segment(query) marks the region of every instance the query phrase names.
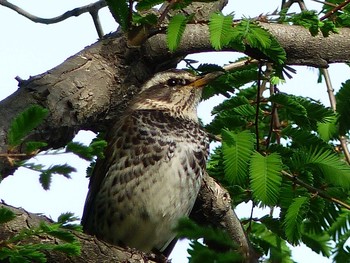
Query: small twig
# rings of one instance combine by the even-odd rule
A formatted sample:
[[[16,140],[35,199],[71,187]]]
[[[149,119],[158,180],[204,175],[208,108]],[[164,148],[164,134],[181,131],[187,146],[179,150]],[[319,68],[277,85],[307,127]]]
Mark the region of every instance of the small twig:
[[[256,140],[256,150],[259,151],[259,143],[260,145],[259,138],[259,129],[258,125],[259,119],[260,101],[261,95],[261,79],[262,69],[262,65],[260,62],[259,66],[257,84],[257,90],[256,107],[255,122]]]
[[[6,0],[0,0],[0,5],[7,7],[12,10],[23,16],[36,23],[48,24],[52,24],[60,22],[66,19],[71,17],[76,16],[76,17],[84,13],[90,13],[93,17],[94,18],[93,13],[97,13],[98,10],[103,8],[103,7],[107,6],[105,0],[100,0],[94,3],[76,8],[66,12],[59,16],[51,18],[43,18],[35,16],[26,11],[19,7],[11,3]],[[97,31],[100,36],[101,31],[97,30]],[[94,19],[95,27],[96,23]]]
[[[320,70],[322,74],[324,77],[326,83],[327,91],[329,98],[331,107],[334,112],[336,111],[336,101],[334,93],[334,88],[332,86],[330,78],[328,69],[322,68]]]
[[[275,112],[277,112],[276,102],[272,104],[271,116],[270,125],[268,135],[266,141],[266,149],[268,149],[270,145],[272,134],[272,133],[274,129],[274,125],[275,121],[274,118]]]
[[[324,198],[340,205],[350,210],[350,205],[329,195],[329,194],[322,190],[314,187],[306,183],[295,176],[294,176],[283,170],[280,172],[288,179],[301,186],[305,188],[310,192],[314,194],[318,195]]]
[[[323,4],[324,5],[328,5],[333,7],[337,7],[337,5],[336,4],[325,1],[316,0],[312,0],[312,1]]]
[[[285,2],[287,1],[282,1],[282,7],[280,8],[285,9],[289,9],[293,4],[298,3],[301,10],[302,8],[302,11],[304,7],[305,9],[305,5],[303,1],[304,0],[288,0],[290,1]]]
[[[348,0],[339,5],[334,8],[325,14],[324,16],[320,18],[320,21],[324,20],[332,15],[343,8],[348,4],[350,3],[350,0]]]
[[[95,11],[91,11],[90,14],[92,17],[99,39],[103,39],[101,38],[105,35],[104,34],[100,21],[98,13],[98,10],[93,10]]]
[[[223,69],[226,71],[228,71],[236,69],[241,68],[249,64],[258,64],[259,62],[258,60],[254,59],[245,59],[247,60],[243,60],[236,62],[223,66]]]
[[[247,232],[248,234],[251,230],[251,226],[253,219],[253,214],[255,205],[254,201],[252,201],[252,205],[250,215],[248,228],[247,226]]]
[[[159,11],[161,12],[161,14],[158,20],[157,25],[158,26],[160,26],[164,20],[166,16],[169,12],[173,6],[176,2],[178,0],[172,0],[167,3],[166,3],[161,7]]]

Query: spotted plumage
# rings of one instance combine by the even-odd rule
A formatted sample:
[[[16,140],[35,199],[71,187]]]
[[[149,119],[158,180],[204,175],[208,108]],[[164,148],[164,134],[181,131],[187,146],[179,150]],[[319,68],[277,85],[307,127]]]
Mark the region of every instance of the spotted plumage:
[[[193,206],[199,190],[208,154],[208,139],[198,122],[196,108],[201,96],[201,88],[209,79],[199,78],[185,71],[172,70],[160,73],[144,84],[139,95],[132,101],[125,113],[109,132],[107,139],[108,145],[105,152],[105,159],[98,161],[92,175],[82,221],[84,231],[113,244],[122,244],[145,251],[149,251],[154,248],[163,251],[175,236],[172,229],[180,218],[189,214]]]

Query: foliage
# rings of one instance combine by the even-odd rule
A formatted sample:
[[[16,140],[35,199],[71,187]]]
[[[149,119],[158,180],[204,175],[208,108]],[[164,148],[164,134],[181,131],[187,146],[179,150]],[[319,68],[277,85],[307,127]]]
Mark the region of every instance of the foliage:
[[[338,122],[340,134],[345,135],[350,129],[350,111],[349,107],[350,93],[350,80],[349,80],[342,84],[342,85],[339,91],[336,95],[337,107],[338,118]]]
[[[316,12],[317,11],[309,11],[305,10],[300,13],[294,15],[289,19],[288,20],[292,22],[296,25],[300,25],[303,26],[308,29],[313,36],[316,36],[321,30],[321,32],[324,37],[328,37],[331,31],[333,33],[338,33],[338,31],[334,23],[331,21],[325,20],[327,21],[320,21]]]
[[[189,238],[191,241],[190,247],[188,251],[191,256],[189,262],[193,263],[206,262],[222,262],[220,263],[229,262],[240,262],[242,259],[240,255],[232,249],[237,248],[237,246],[227,234],[221,230],[208,227],[199,226],[192,221],[186,218],[182,218],[175,229],[179,238]],[[197,240],[203,238],[204,244]],[[206,244],[210,246],[206,246]]]
[[[35,128],[41,123],[48,114],[48,110],[45,109],[37,105],[33,105],[25,110],[14,119],[11,124],[9,128],[8,135],[8,142],[9,146],[13,147],[18,146],[25,137]],[[34,145],[34,143],[30,143],[30,150],[34,150],[38,147],[44,146],[45,144]]]
[[[174,51],[177,49],[186,26],[186,23],[188,19],[187,17],[181,14],[178,14],[171,18],[168,25],[167,32],[167,43],[170,50],[170,51]]]
[[[77,219],[72,213],[67,213],[60,216],[58,222],[56,223],[49,224],[43,221],[36,227],[24,228],[14,235],[5,239],[0,242],[0,261],[7,261],[16,263],[23,262],[46,262],[46,258],[45,251],[53,250],[63,252],[70,256],[75,256],[80,254],[80,245],[74,235],[69,230],[69,228],[80,232],[80,226],[71,223]],[[1,206],[0,211],[0,224],[3,224],[16,218],[15,213],[9,209]],[[44,234],[56,239],[56,243],[48,243],[46,242],[33,244],[33,237],[41,238]]]

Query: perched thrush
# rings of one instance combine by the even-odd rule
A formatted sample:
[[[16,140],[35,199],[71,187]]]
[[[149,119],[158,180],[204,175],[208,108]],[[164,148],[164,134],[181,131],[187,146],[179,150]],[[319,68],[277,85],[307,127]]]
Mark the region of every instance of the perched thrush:
[[[82,220],[82,224],[85,232],[113,244],[123,244],[146,252],[152,249],[163,251],[176,235],[172,230],[180,218],[188,215],[192,209],[199,190],[208,154],[208,137],[198,124],[197,107],[201,97],[202,87],[218,74],[212,73],[208,74],[203,77],[197,77],[188,72],[180,70],[172,70],[159,73],[144,84],[139,95],[131,101],[128,108],[120,119],[109,132],[106,139],[108,143],[105,153],[105,158],[98,161],[92,174]]]

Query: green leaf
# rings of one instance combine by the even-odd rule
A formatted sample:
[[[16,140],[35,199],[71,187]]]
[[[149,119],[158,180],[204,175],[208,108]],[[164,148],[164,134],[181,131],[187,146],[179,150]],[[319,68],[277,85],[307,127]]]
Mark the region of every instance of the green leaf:
[[[230,183],[237,184],[241,184],[248,180],[248,164],[249,160],[254,148],[254,138],[252,134],[247,131],[236,133],[231,132],[227,130],[223,130],[222,133],[223,142],[222,144],[224,163],[225,172],[225,176]]]
[[[265,223],[264,224],[253,221],[251,223],[251,232],[249,235],[249,240],[253,243],[254,247],[258,246],[258,250],[261,254],[265,254],[267,259],[269,255],[271,259],[267,261],[270,262],[293,263],[290,259],[291,259],[291,251],[284,240],[280,237],[284,235],[274,232],[268,229]]]
[[[299,169],[317,169],[316,172],[320,171],[328,182],[334,185],[342,188],[347,190],[350,189],[350,166],[343,161],[335,154],[331,151],[326,149],[319,149],[315,148],[314,150],[302,150],[295,153],[292,158],[292,162],[294,163],[294,167],[299,167]]]
[[[42,172],[39,176],[39,181],[44,190],[49,190],[52,180],[52,174],[45,171],[46,172]]]
[[[49,112],[48,110],[41,107],[37,105],[33,105],[18,115],[12,122],[9,129],[8,134],[8,141],[9,145],[13,147],[19,145],[24,138],[45,119]]]
[[[190,256],[188,262],[191,263],[210,263],[214,262],[221,263],[244,262],[243,261],[242,257],[238,252],[232,251],[221,252],[213,250],[197,241],[195,241],[190,243],[190,248],[187,250]]]
[[[348,241],[350,238],[350,230],[342,235],[336,243],[333,255],[334,262],[340,262],[338,263],[348,262],[348,261],[350,257],[350,246],[346,244],[348,243]]]
[[[185,15],[179,14],[171,18],[168,25],[167,32],[167,44],[170,51],[175,51],[179,45],[187,23],[188,19]]]
[[[276,153],[272,153],[267,156],[262,156],[260,153],[256,152],[252,155],[250,166],[250,171],[251,187],[253,194],[254,199],[259,202],[260,201],[265,205],[273,206],[277,204],[282,178],[280,174],[282,167],[281,157]]]
[[[339,239],[343,233],[349,232],[350,228],[350,223],[349,225],[350,219],[350,211],[343,209],[342,209],[340,214],[336,219],[331,225],[328,230],[329,235],[331,235],[334,240]]]
[[[70,178],[70,173],[75,172],[76,172],[76,170],[75,168],[70,166],[66,164],[62,164],[64,165],[53,165],[49,167],[46,171],[52,174],[60,174],[67,178]]]
[[[128,21],[132,18],[129,18],[129,1],[127,0],[106,0],[108,6],[110,11],[112,14],[116,22],[120,25],[123,30],[123,31],[127,31],[130,21]]]
[[[203,237],[206,242],[213,242],[218,245],[224,250],[226,249],[235,247],[232,240],[227,233],[219,229],[215,229],[207,226],[202,226],[198,225],[190,219],[186,218],[181,218],[178,223],[175,229],[179,238],[186,238],[196,240]]]
[[[30,141],[25,143],[25,149],[26,153],[30,154],[38,150],[39,149],[47,146],[47,143],[45,142],[40,142]]]
[[[81,247],[79,243],[74,242],[72,243],[58,244],[53,247],[53,250],[62,252],[70,256],[77,256],[81,254]]]
[[[229,15],[225,16],[219,13],[215,13],[213,14],[212,14],[209,21],[209,25],[210,39],[211,44],[216,50],[220,50],[231,41],[232,34],[232,26],[233,16]]]
[[[91,142],[89,146],[86,146],[81,143],[77,142],[71,142],[67,144],[66,151],[68,152],[72,152],[82,158],[89,161],[93,161],[95,156],[102,159],[104,158],[104,150],[107,145],[107,142],[103,139],[104,137],[103,133],[99,133]]]
[[[236,26],[235,29],[239,29],[240,34],[244,31],[243,36],[250,46],[254,48],[262,49],[266,49],[270,47],[271,46],[271,42],[270,33],[255,23],[247,19],[243,19],[240,23],[239,26]]]
[[[233,109],[235,112],[244,117],[251,117],[256,115],[256,108],[253,106],[249,104],[245,104],[245,105],[238,106]]]
[[[307,212],[309,203],[309,198],[304,196],[294,198],[292,203],[289,207],[287,211],[286,216],[283,223],[287,239],[293,244],[296,245],[298,244],[301,237],[301,227],[304,216]]]
[[[303,233],[301,238],[302,238],[303,243],[313,250],[315,252],[319,254],[322,253],[322,255],[326,257],[330,257],[331,253],[330,255],[331,249],[332,249],[329,234],[325,233],[321,235],[316,234],[312,234],[306,233],[308,234]]]
[[[74,214],[70,212],[65,212],[67,213],[63,213],[58,217],[57,222],[62,228],[82,232],[82,228],[81,224],[75,222],[79,222],[79,218],[74,215]]]
[[[41,169],[41,173],[39,176],[39,181],[44,189],[47,190],[50,188],[51,183],[53,174],[60,174],[67,178],[70,178],[70,173],[75,172],[76,172],[76,169],[66,164],[62,164],[64,165],[55,165],[51,166],[47,169]]]
[[[4,207],[0,207],[0,224],[2,224],[8,222],[12,220],[16,217],[15,213],[13,212],[9,209]]]
[[[307,111],[303,105],[301,105],[299,101],[295,99],[296,97],[288,95],[289,94],[280,93],[278,93],[271,96],[270,95],[269,101],[276,103],[286,108],[287,111],[291,112],[296,115],[305,117],[306,119],[307,115]]]
[[[279,65],[283,65],[286,59],[286,53],[282,47],[272,34],[258,24],[254,20],[254,22],[248,19],[244,19],[233,28],[233,32],[231,33],[232,41],[247,44],[251,47],[259,50],[272,61]]]
[[[336,110],[338,114],[339,131],[341,135],[345,135],[350,129],[350,109],[349,105],[350,97],[350,80],[348,80],[344,83],[342,83],[342,85],[340,89],[336,95],[337,108]]]
[[[320,24],[319,25],[320,22],[317,15],[316,11],[312,10],[305,10],[300,13],[293,16],[292,16],[290,20],[296,25],[300,25],[308,29],[313,36],[315,36],[317,35],[319,31],[318,31]]]
[[[330,120],[326,122],[317,122],[317,131],[321,139],[325,141],[325,142],[329,142],[329,140],[337,138],[338,132],[337,118],[334,114],[334,116],[328,119]]]

